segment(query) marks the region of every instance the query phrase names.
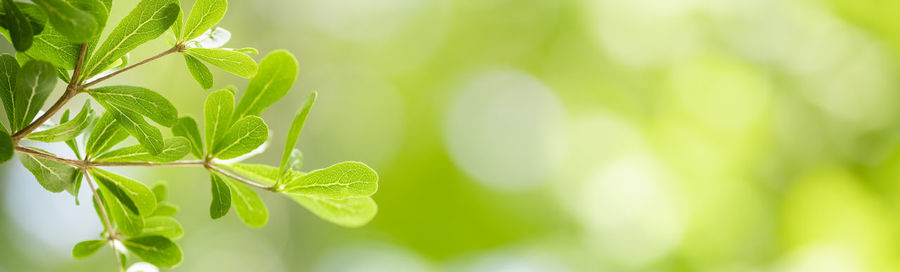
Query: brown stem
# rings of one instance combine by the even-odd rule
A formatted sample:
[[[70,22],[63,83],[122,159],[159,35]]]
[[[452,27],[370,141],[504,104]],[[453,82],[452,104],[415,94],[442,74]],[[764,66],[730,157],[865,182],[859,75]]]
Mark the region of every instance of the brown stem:
[[[63,95],[42,115],[37,119],[21,130],[12,135],[12,137],[14,144],[19,142],[23,138],[48,120],[57,112],[72,98],[77,94],[78,84],[78,79],[80,76],[86,52],[87,44],[83,43],[80,48],[79,56],[75,64],[74,70],[66,89]]]
[[[239,176],[225,171],[218,167],[210,163],[209,163],[204,166],[211,171],[216,172],[243,183],[257,188],[270,191],[274,191],[274,187],[261,184],[255,182]]]
[[[88,174],[86,169],[82,169],[83,176],[84,176],[93,194],[93,197],[99,207],[102,216],[101,221],[105,224],[107,231],[107,238],[112,245],[114,252],[118,270],[122,271],[122,265],[118,250],[115,244],[115,230],[113,230],[108,214],[105,207],[100,199],[95,186],[92,181]]]
[[[154,60],[162,57],[169,54],[180,51],[183,48],[180,46],[175,46],[171,48],[156,55],[137,63],[131,65],[102,77],[96,79],[80,86],[80,89],[85,89],[94,85],[98,83],[106,80],[119,74]]]
[[[74,166],[78,168],[83,169],[89,165],[85,162],[80,160],[74,160],[70,159],[62,158],[36,150],[25,147],[20,146],[16,146],[15,150],[19,152],[50,160],[67,164]]]
[[[125,166],[148,167],[153,167],[176,166],[192,166],[196,165],[198,166],[206,164],[204,161],[197,161],[179,161],[162,163],[146,162],[89,162],[88,165],[90,167],[115,166]]]

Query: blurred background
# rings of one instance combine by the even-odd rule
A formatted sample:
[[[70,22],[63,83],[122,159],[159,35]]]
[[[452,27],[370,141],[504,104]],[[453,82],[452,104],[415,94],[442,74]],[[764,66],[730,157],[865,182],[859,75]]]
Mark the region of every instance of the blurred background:
[[[200,168],[139,169],[119,168],[115,171],[151,184],[166,180],[186,233],[180,242],[186,258],[177,271],[900,271],[900,57],[900,2],[868,0],[341,0],[232,0],[221,26],[233,34],[226,47],[257,47],[262,53],[285,47],[300,59],[300,75],[291,93],[263,114],[274,135],[268,152],[251,158],[247,162],[277,164],[292,115],[309,92],[320,92],[298,146],[306,155],[305,171],[347,160],[364,161],[379,172],[378,216],[365,227],[350,230],[324,222],[283,196],[263,194],[270,211],[269,225],[259,229],[246,228],[233,212],[216,222],[208,218],[209,176]],[[15,160],[0,166],[0,271],[94,271],[114,268],[109,248],[86,260],[72,260],[70,250],[77,241],[96,238],[101,227],[90,205],[75,206],[71,195],[46,193]],[[180,57],[171,56],[121,75],[107,84],[137,84],[169,96],[183,114],[200,117],[205,92],[191,78]],[[212,67],[217,89],[232,84],[243,90],[248,81]],[[169,47],[163,38],[131,52],[132,61],[146,58]],[[115,0],[111,22],[116,22],[137,3],[133,0]],[[65,154],[62,145],[38,147]],[[85,96],[69,105],[76,110]],[[182,1],[184,11],[194,2]],[[88,189],[79,198],[89,199]]]

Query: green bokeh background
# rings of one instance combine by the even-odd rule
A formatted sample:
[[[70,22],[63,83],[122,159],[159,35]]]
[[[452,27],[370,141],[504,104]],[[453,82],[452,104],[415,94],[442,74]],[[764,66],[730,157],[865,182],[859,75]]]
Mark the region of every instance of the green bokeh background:
[[[270,0],[230,1],[227,17],[219,24],[234,35],[227,47],[257,47],[262,53],[287,48],[299,58],[300,73],[293,91],[263,114],[273,134],[268,151],[247,161],[276,164],[293,114],[309,92],[320,93],[299,143],[306,156],[305,171],[347,160],[365,161],[380,173],[379,213],[369,225],[356,229],[343,228],[324,222],[284,197],[263,193],[271,214],[269,224],[261,229],[246,228],[233,213],[215,222],[206,215],[210,199],[208,176],[202,169],[114,169],[150,184],[166,180],[186,233],[180,242],[186,258],[176,271],[900,271],[900,89],[898,71],[900,47],[900,2],[867,0],[516,0]],[[86,260],[71,260],[70,249],[77,241],[95,238],[100,226],[89,205],[74,206],[70,195],[46,193],[15,160],[0,166],[0,271],[111,271],[114,265],[109,248]],[[180,57],[171,56],[126,73],[107,83],[142,85],[166,95],[185,115],[200,116],[205,92],[190,77]],[[143,59],[168,48],[164,38],[132,51],[131,60]],[[213,68],[217,89],[232,84],[243,90],[248,81]],[[116,0],[111,23],[125,15],[137,1]],[[193,1],[182,1],[185,11]]]

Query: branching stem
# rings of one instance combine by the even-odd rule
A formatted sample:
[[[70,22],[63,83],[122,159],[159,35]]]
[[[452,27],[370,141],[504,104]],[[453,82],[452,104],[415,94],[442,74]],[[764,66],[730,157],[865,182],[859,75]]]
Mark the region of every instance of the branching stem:
[[[134,64],[128,66],[124,68],[89,82],[82,85],[79,89],[85,89],[115,76],[119,74],[134,68],[172,53],[178,52],[182,50],[182,46],[177,45],[173,47],[156,55],[144,60]]]
[[[112,245],[113,250],[118,269],[121,271],[123,266],[120,259],[118,250],[115,244],[116,236],[116,232],[112,227],[109,215],[98,194],[95,186],[93,182],[88,174],[86,169],[82,169],[82,173],[86,180],[92,192],[95,203],[96,202],[102,216],[102,221],[106,228],[107,235],[107,239]]]

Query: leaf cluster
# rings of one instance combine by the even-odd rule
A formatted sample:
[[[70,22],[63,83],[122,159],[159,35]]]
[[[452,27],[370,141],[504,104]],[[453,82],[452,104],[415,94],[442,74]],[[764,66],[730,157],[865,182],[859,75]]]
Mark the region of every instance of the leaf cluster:
[[[42,187],[53,193],[67,191],[76,198],[85,182],[92,191],[92,203],[104,227],[99,238],[78,243],[73,249],[74,258],[87,258],[108,244],[113,250],[119,267],[124,268],[128,260],[122,249],[146,262],[162,267],[173,267],[182,261],[182,251],[175,242],[185,234],[176,217],[178,207],[167,200],[167,184],[162,182],[151,188],[144,183],[105,169],[118,166],[198,166],[208,171],[211,192],[209,214],[212,219],[222,218],[232,210],[249,227],[263,227],[268,220],[268,211],[257,191],[273,192],[289,198],[325,220],[347,227],[363,226],[374,217],[377,207],[371,196],[377,191],[378,175],[361,162],[341,162],[326,168],[303,172],[303,153],[295,146],[317,95],[313,91],[299,108],[288,131],[280,163],[276,166],[240,163],[241,159],[254,155],[271,139],[271,132],[261,114],[288,93],[296,80],[298,69],[297,59],[286,50],[271,51],[258,64],[250,55],[259,54],[255,48],[235,49],[221,48],[231,36],[230,32],[217,26],[227,10],[226,0],[197,0],[186,16],[176,0],[142,0],[104,36],[104,31],[113,2],[109,0],[35,0],[31,2],[0,0],[0,31],[14,46],[17,53],[0,55],[0,97],[9,126],[0,125],[0,163],[10,160],[14,153]],[[139,86],[124,85],[98,86],[107,79],[161,57],[181,53],[192,77],[205,90],[215,86],[208,64],[250,81],[243,92],[231,86],[209,93],[203,105],[202,128],[193,117],[179,114],[177,109],[162,93]],[[171,32],[172,48],[140,62],[129,64],[129,51]],[[75,158],[64,158],[29,145],[33,141],[65,144],[75,154]],[[54,124],[51,120],[71,98],[81,93],[91,96],[76,113],[65,110]],[[47,109],[45,104],[60,80],[66,84],[64,94]],[[130,137],[137,144],[123,145]]]

